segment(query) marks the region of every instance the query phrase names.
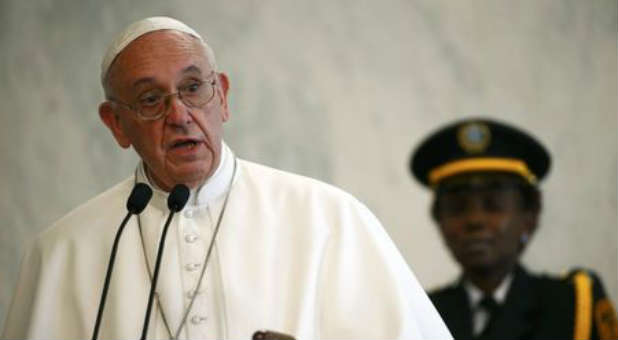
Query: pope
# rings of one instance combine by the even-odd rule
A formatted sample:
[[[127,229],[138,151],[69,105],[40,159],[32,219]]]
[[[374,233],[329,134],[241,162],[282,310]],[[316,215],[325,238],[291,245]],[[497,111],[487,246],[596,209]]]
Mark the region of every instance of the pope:
[[[182,22],[166,17],[151,17],[132,24],[111,43],[102,62],[101,79],[106,98],[99,106],[99,116],[121,148],[133,148],[141,159],[134,172],[118,184],[73,210],[39,235],[23,261],[18,284],[5,324],[4,338],[87,339],[93,330],[107,262],[116,227],[126,212],[124,206],[130,191],[138,183],[147,183],[155,193],[146,209],[127,224],[120,244],[100,331],[100,338],[126,339],[139,337],[162,228],[168,211],[165,201],[171,188],[180,183],[190,187],[189,201],[170,224],[147,337],[152,339],[203,338],[249,338],[258,330],[267,330],[300,338],[354,338],[449,339],[451,334],[377,218],[353,196],[325,183],[239,159],[223,140],[223,126],[231,117],[228,101],[230,78],[218,70],[214,53],[206,39]]]

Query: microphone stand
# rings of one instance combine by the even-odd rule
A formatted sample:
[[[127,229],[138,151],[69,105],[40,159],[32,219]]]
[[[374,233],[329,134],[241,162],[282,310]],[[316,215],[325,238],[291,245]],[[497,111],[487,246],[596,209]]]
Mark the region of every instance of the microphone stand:
[[[109,288],[114,263],[121,234],[125,226],[132,214],[132,212],[128,212],[121,224],[115,236],[115,237],[111,254],[107,269],[106,275],[103,288],[96,320],[93,332],[92,339],[95,340],[97,339],[103,312],[106,300],[107,293]]]
[[[97,339],[109,287],[111,280],[112,273],[119,242],[122,233],[128,221],[132,215],[141,213],[148,203],[152,195],[152,190],[145,184],[141,183],[137,183],[134,187],[127,202],[127,206],[128,212],[122,221],[116,233],[108,265],[107,270],[96,319],[92,337],[93,340]]]
[[[154,272],[152,280],[146,312],[142,333],[141,340],[145,340],[148,328],[151,312],[156,285],[157,284],[161,261],[167,232],[172,218],[175,212],[171,210],[164,226],[158,250]]]
[[[177,184],[172,190],[168,198],[168,206],[170,211],[162,232],[161,240],[159,244],[155,267],[151,285],[147,307],[142,331],[141,340],[145,340],[147,334],[155,290],[157,284],[161,261],[167,232],[172,219],[175,213],[182,210],[188,199],[189,195],[189,190],[184,184]]]

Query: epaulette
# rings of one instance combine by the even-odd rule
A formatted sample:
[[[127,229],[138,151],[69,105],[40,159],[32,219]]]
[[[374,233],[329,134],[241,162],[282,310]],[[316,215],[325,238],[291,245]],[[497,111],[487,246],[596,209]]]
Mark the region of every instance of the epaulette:
[[[607,297],[604,290],[600,279],[593,271],[582,268],[576,268],[571,270],[565,275],[563,279],[574,286],[575,305],[574,332],[574,339],[591,339],[593,328],[595,325],[597,336],[601,339],[618,339],[618,321],[613,306]]]

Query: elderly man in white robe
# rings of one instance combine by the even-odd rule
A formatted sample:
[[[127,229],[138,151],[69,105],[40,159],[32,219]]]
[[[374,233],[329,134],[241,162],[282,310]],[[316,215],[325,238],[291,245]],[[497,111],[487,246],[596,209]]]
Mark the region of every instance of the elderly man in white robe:
[[[91,337],[116,227],[126,213],[125,202],[136,182],[148,183],[154,190],[153,198],[143,212],[129,221],[121,240],[100,329],[100,338],[118,339],[137,338],[141,331],[159,241],[168,209],[165,202],[171,187],[182,182],[191,189],[188,203],[171,222],[147,336],[152,339],[222,338],[247,339],[258,329],[267,329],[304,339],[333,338],[447,339],[452,337],[425,293],[375,216],[351,195],[321,182],[238,159],[222,139],[223,125],[230,117],[227,101],[229,78],[217,70],[213,51],[199,34],[176,19],[155,17],[138,21],[126,29],[109,48],[102,64],[101,78],[107,99],[99,107],[100,117],[122,148],[133,147],[142,160],[130,177],[67,214],[39,236],[24,259],[16,291],[8,314],[3,336],[9,338],[82,339]],[[209,245],[214,245],[211,257],[207,257]]]

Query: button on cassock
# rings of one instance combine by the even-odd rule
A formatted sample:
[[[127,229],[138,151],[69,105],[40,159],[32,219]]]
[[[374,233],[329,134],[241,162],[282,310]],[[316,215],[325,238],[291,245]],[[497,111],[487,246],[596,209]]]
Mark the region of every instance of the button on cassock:
[[[186,234],[184,238],[187,243],[192,243],[196,241],[199,237],[197,235],[193,234]]]
[[[202,266],[201,265],[200,263],[189,263],[185,265],[185,270],[190,272],[198,269]]]
[[[195,315],[191,317],[191,323],[195,325],[197,325],[203,323],[207,320],[207,317],[198,315]]]

